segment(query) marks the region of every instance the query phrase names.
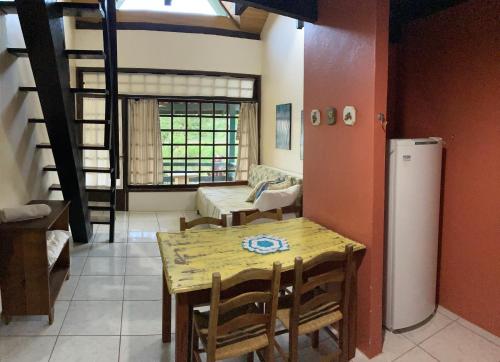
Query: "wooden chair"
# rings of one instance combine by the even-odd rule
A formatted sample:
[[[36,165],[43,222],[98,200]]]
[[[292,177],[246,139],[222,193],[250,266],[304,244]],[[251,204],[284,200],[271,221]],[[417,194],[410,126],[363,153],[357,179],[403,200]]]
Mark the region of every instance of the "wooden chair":
[[[183,217],[180,218],[180,231],[184,231],[199,225],[214,225],[224,227],[228,226],[227,225],[227,215],[221,215],[221,219],[214,218],[210,217],[203,217],[193,220],[189,222],[186,222],[186,219]]]
[[[257,211],[253,213],[247,215],[245,212],[241,212],[240,215],[240,225],[245,225],[259,219],[270,219],[280,221],[283,219],[282,210],[281,208],[276,208],[278,209],[263,212]]]
[[[333,360],[348,361],[348,329],[349,317],[348,313],[351,282],[354,268],[353,259],[353,248],[349,244],[343,252],[326,252],[305,263],[298,256],[295,260],[293,294],[280,298],[280,306],[277,313],[277,317],[286,329],[277,333],[289,332],[289,350],[288,361],[293,362],[298,361],[298,339],[299,335],[312,334],[312,347],[317,349],[319,342],[319,331],[324,328],[332,338],[336,340],[339,349],[322,360]],[[338,338],[328,327],[338,324]],[[275,345],[285,361],[287,359],[285,353],[278,344]]]
[[[221,282],[221,277],[219,273],[214,273],[212,277],[212,284],[210,308],[209,312],[202,313],[198,311],[194,311],[192,330],[192,356],[194,361],[201,362],[200,353],[205,352],[207,356],[206,361],[211,362],[247,354],[247,361],[253,361],[253,353],[265,350],[264,357],[265,361],[274,361],[274,340],[279,286],[280,282],[281,266],[280,262],[275,262],[272,271],[260,269],[249,269]],[[260,310],[257,306],[258,303],[264,303],[265,308]],[[200,338],[204,349],[198,349],[198,343]]]

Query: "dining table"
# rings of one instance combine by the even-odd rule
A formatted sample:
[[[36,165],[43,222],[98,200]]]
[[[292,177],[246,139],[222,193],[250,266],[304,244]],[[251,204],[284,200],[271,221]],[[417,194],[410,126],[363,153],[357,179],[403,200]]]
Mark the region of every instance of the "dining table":
[[[292,282],[294,261],[298,255],[305,261],[325,252],[332,251],[344,252],[346,245],[352,245],[357,262],[359,263],[359,256],[366,247],[362,244],[345,237],[305,217],[286,220],[219,228],[191,229],[180,232],[157,232],[157,239],[163,265],[163,298],[162,321],[162,339],[165,344],[171,342],[172,330],[172,296],[175,296],[175,362],[185,362],[189,360],[189,343],[192,319],[192,311],[194,307],[209,304],[213,272],[219,272],[223,280],[252,267],[272,270],[273,263],[278,260],[282,266],[281,285],[286,286]],[[248,250],[243,247],[245,239],[261,236],[286,241],[289,249],[263,254]],[[349,311],[349,358],[354,357],[356,340],[356,271],[352,279]]]

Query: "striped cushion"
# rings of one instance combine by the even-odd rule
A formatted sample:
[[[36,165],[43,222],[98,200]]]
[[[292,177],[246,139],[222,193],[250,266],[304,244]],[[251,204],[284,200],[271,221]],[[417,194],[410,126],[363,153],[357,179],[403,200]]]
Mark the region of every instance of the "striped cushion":
[[[339,309],[340,305],[336,302],[329,302],[331,303],[326,303],[310,311],[299,316],[299,335],[307,334],[333,324],[334,323],[342,319],[342,314]],[[279,309],[277,313],[277,317],[288,330],[290,326],[290,308],[285,309]]]
[[[259,324],[246,327],[224,335],[217,335],[217,346],[220,347],[253,337],[257,336],[266,332],[266,326],[263,324]],[[259,314],[261,313],[254,304],[241,307],[219,316],[218,326],[224,324],[239,316],[252,313]],[[195,321],[202,339],[208,335],[209,311],[205,312],[195,312]]]
[[[278,178],[289,177],[291,181],[292,185],[298,184],[302,184],[302,178],[298,175],[293,174],[288,172],[264,165],[256,165],[252,164],[250,167],[248,177],[248,186],[254,188],[260,181],[269,181],[274,180]]]

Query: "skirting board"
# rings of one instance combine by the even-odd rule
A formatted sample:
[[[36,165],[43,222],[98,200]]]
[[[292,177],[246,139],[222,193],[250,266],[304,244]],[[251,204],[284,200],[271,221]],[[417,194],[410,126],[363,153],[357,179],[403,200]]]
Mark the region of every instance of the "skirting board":
[[[129,211],[147,211],[151,212],[158,211],[189,211],[196,210],[196,191],[191,192],[129,192]]]

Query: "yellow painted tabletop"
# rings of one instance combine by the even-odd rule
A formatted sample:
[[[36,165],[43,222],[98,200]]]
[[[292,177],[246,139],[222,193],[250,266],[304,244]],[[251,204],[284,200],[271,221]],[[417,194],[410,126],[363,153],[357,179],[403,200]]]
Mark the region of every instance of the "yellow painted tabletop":
[[[355,251],[365,249],[364,245],[347,238],[305,218],[297,218],[283,221],[224,228],[200,229],[193,229],[183,232],[175,233],[157,232],[157,238],[169,290],[173,294],[211,288],[212,273],[219,272],[223,280],[247,268],[259,268],[272,269],[273,261],[281,261],[283,271],[293,269],[295,256],[300,256],[306,261],[315,256],[327,251],[343,251],[348,244],[352,244]],[[290,247],[290,250],[264,255],[254,253],[242,248],[242,240],[247,237],[260,234],[267,234],[286,239]]]

